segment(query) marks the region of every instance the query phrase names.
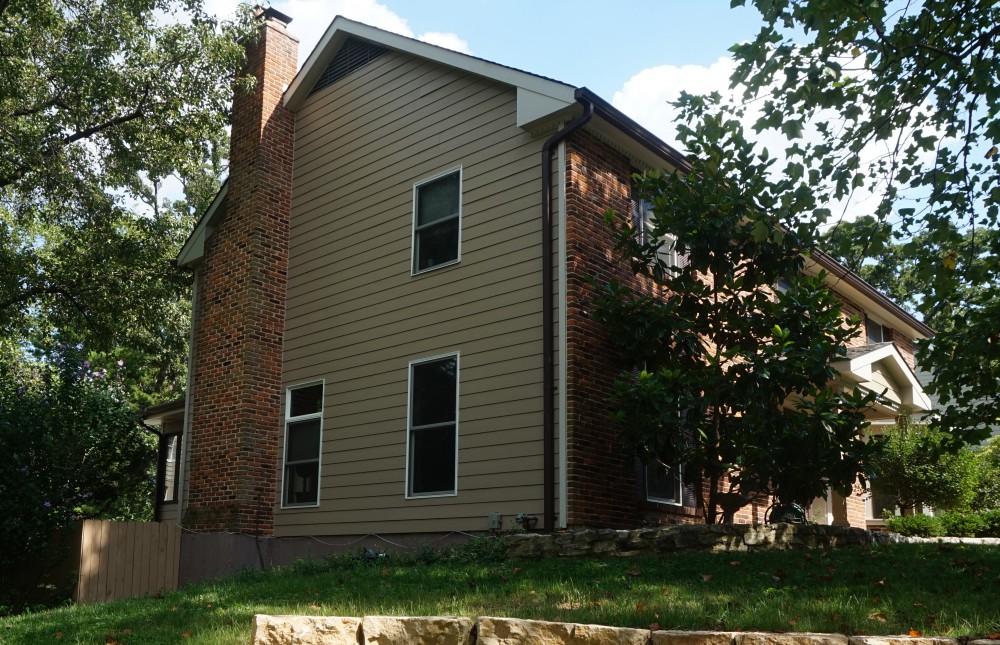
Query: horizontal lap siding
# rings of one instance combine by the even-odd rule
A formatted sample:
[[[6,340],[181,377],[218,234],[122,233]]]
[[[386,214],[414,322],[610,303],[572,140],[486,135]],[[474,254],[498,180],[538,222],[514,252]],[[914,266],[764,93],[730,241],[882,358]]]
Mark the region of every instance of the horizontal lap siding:
[[[485,530],[489,512],[542,514],[542,408],[540,204],[540,142],[516,126],[516,96],[509,88],[392,52],[312,97],[297,115],[284,365],[286,385],[324,379],[326,386],[319,508],[278,510],[274,523],[277,536]],[[404,498],[408,361],[460,351],[459,474],[457,496],[408,500]],[[412,184],[460,165],[463,169],[461,263],[411,277]]]

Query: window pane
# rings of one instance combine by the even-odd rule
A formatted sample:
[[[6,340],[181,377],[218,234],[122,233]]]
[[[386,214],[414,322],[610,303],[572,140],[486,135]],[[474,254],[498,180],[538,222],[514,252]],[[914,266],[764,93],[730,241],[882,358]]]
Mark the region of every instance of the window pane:
[[[446,359],[413,365],[411,423],[413,427],[455,421],[456,401],[456,376],[457,362],[455,356]]]
[[[165,447],[164,456],[164,462],[161,466],[163,474],[163,489],[161,499],[164,502],[171,502],[175,501],[175,483],[177,479],[177,473],[179,465],[179,449],[180,435],[174,434],[164,436]]]
[[[413,430],[411,438],[411,462],[410,466],[411,494],[447,493],[455,490],[456,433],[454,424],[430,429]]]
[[[288,414],[289,417],[294,417],[322,412],[323,402],[323,387],[320,383],[316,385],[295,389],[290,391],[290,408]]]
[[[646,467],[647,498],[652,499],[681,503],[681,489],[680,470],[677,466],[666,469],[660,465]]]
[[[315,504],[318,499],[319,462],[291,465],[285,467],[285,505],[302,504]]]
[[[320,450],[320,419],[310,419],[312,420],[291,423],[287,424],[287,446],[286,461],[291,462],[318,459]]]
[[[421,226],[459,213],[459,194],[460,190],[459,171],[420,186],[417,190],[417,225]]]
[[[415,238],[416,250],[416,270],[421,270],[456,260],[458,256],[459,236],[459,220],[455,218],[418,231]]]

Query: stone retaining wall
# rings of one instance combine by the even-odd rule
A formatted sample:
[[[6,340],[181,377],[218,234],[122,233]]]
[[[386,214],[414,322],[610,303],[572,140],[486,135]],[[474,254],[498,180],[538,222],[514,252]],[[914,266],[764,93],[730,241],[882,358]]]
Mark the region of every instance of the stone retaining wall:
[[[484,617],[476,619],[461,617],[325,617],[256,615],[254,621],[252,645],[564,645],[957,645],[959,640],[946,638],[913,638],[906,636],[869,636],[849,637],[837,634],[794,633],[656,631],[595,625]],[[975,640],[966,645],[995,645],[995,641]]]
[[[628,556],[639,554],[692,550],[715,551],[744,551],[765,549],[814,548],[828,548],[889,542],[888,536],[858,528],[843,526],[778,524],[772,525],[720,524],[712,525],[697,524],[693,525],[668,525],[660,527],[630,530],[599,529],[561,532],[553,534],[514,534],[504,538],[507,557],[513,559],[532,559],[552,557],[583,557]]]

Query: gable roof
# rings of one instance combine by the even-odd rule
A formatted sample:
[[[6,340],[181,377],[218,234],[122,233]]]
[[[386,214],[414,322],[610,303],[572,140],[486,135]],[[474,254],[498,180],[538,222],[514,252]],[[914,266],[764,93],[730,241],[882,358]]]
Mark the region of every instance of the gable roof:
[[[926,412],[932,410],[932,403],[922,387],[915,373],[905,361],[897,347],[891,342],[848,348],[845,358],[833,362],[833,367],[839,371],[844,378],[876,393],[882,398],[895,403],[905,412]],[[876,370],[886,371],[896,387],[890,388],[884,383],[877,381],[874,374]],[[889,392],[886,388],[896,390]]]
[[[284,94],[284,105],[293,112],[299,110],[338,53],[350,39],[405,53],[517,88],[517,124],[524,127],[567,110],[576,104],[575,87],[565,83],[396,34],[339,16],[336,16]]]

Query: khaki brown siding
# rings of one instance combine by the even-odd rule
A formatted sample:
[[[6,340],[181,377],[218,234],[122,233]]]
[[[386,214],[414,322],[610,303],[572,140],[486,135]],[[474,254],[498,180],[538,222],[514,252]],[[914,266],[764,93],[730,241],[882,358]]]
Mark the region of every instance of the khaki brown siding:
[[[489,512],[502,512],[510,526],[514,513],[542,513],[542,422],[540,160],[541,142],[516,126],[516,97],[513,89],[392,52],[311,97],[297,115],[283,371],[286,385],[324,379],[325,393],[320,506],[277,510],[275,522],[276,535],[338,535],[487,529]],[[459,456],[457,496],[405,500],[408,362],[412,360],[459,351]],[[411,277],[413,183],[462,166],[461,262]]]

